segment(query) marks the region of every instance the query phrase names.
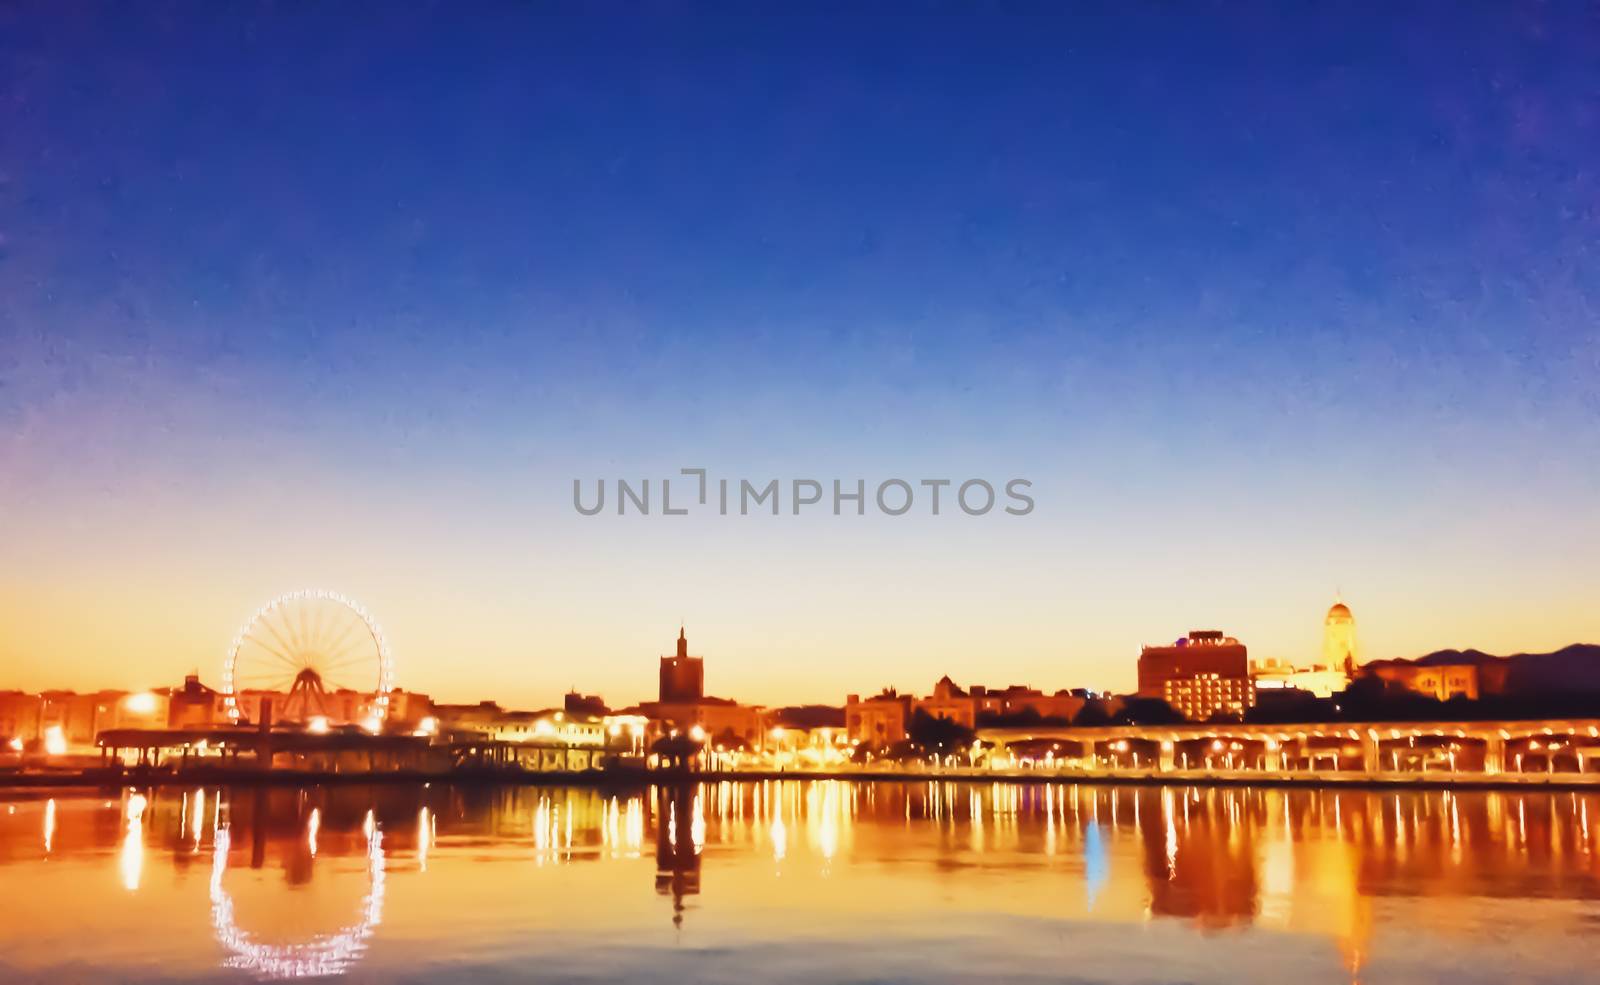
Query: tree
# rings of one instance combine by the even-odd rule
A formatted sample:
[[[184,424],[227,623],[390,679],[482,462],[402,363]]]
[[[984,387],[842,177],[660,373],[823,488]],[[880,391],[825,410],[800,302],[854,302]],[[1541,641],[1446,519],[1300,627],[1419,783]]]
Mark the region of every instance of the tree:
[[[1158,698],[1135,697],[1127,699],[1122,707],[1111,720],[1114,724],[1125,725],[1170,725],[1183,723],[1187,720],[1166,701]]]
[[[1112,724],[1112,718],[1102,703],[1098,701],[1090,701],[1085,703],[1072,720],[1073,726],[1092,727],[1106,726]]]
[[[947,755],[968,750],[975,737],[973,730],[951,719],[933,716],[919,708],[914,713],[908,728],[908,740],[911,746],[925,754]]]

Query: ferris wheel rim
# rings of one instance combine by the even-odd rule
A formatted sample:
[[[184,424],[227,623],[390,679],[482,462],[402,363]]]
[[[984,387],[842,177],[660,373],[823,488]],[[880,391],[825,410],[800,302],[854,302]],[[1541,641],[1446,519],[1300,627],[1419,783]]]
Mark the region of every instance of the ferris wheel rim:
[[[210,895],[213,936],[232,956],[227,966],[256,972],[262,978],[275,979],[340,975],[361,957],[376,928],[382,921],[386,866],[382,842],[382,830],[375,825],[374,812],[369,810],[367,839],[368,889],[360,904],[358,921],[337,931],[316,935],[312,940],[285,945],[268,945],[240,927],[235,916],[233,899],[223,883],[231,841],[231,825],[223,824],[215,829]]]
[[[258,608],[241,626],[234,636],[225,659],[221,692],[229,719],[236,722],[240,716],[234,677],[239,653],[250,631],[264,617],[292,602],[310,600],[328,601],[344,607],[361,620],[376,646],[379,666],[378,685],[375,695],[375,715],[380,719],[387,719],[394,677],[392,656],[381,626],[366,607],[345,594],[323,589],[299,589],[280,594]]]

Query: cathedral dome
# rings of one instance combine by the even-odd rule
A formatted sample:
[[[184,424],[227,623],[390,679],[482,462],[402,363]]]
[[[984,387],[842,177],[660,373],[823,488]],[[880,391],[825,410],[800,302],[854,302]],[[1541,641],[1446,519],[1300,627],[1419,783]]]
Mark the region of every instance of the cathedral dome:
[[[1350,610],[1343,602],[1337,602],[1328,610],[1327,621],[1342,620],[1348,620],[1353,618]]]

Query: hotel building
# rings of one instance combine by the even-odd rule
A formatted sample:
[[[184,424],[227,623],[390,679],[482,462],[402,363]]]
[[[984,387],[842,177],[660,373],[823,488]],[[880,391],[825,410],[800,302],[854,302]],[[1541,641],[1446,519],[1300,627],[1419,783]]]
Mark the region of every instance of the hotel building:
[[[1204,721],[1219,713],[1240,716],[1254,704],[1254,692],[1246,647],[1236,639],[1214,630],[1193,631],[1168,646],[1143,646],[1138,663],[1138,693],[1141,697],[1162,699],[1191,721]]]

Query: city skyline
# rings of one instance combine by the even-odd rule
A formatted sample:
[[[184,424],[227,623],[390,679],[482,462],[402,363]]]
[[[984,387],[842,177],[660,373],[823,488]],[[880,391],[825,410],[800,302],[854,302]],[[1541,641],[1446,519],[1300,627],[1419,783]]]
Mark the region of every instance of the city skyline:
[[[714,985],[1176,981],[1276,985],[1289,967],[1311,982],[1567,982],[1583,976],[1579,941],[1600,905],[1600,4],[1280,4],[1262,0],[722,5],[685,0],[341,2],[0,2],[0,870],[0,979],[208,982],[691,981]]]
[[[752,697],[729,690],[706,686],[702,691],[737,698],[743,703],[770,708],[804,705],[839,705],[846,694],[873,694],[886,689],[916,695],[938,675],[948,682],[953,674],[962,685],[1039,687],[1045,694],[1084,689],[1101,695],[1141,695],[1143,686],[1108,685],[1097,682],[1024,679],[992,675],[970,666],[928,666],[924,679],[867,683],[859,681],[815,682],[820,690],[799,694]],[[1370,662],[1406,661],[1444,650],[1475,650],[1503,657],[1538,652],[1527,647],[1495,654],[1480,647],[1437,647],[1424,652],[1402,655],[1369,653],[1363,643],[1357,651],[1351,612],[1340,594],[1328,610],[1318,631],[1319,645],[1315,653],[1287,655],[1250,652],[1248,662],[1252,677],[1258,664],[1265,675],[1295,670],[1344,671],[1348,680],[1353,671]],[[650,687],[637,681],[614,693],[575,682],[563,691],[534,696],[511,682],[492,692],[432,691],[414,686],[398,675],[391,684],[398,691],[424,694],[437,701],[460,703],[491,701],[508,707],[555,708],[566,694],[594,694],[616,708],[634,706],[649,700]],[[82,686],[30,685],[0,681],[0,689],[29,692],[72,691],[87,693],[110,691],[133,693],[174,688],[183,676],[194,676],[212,686],[229,679],[224,660],[215,667],[192,666],[170,680],[134,683],[102,680]],[[1173,646],[1173,640],[1152,640],[1140,645],[1140,651],[1121,661],[1106,661],[1121,670],[1116,676],[1134,679],[1142,652]],[[303,590],[280,595],[271,605],[298,598],[327,595],[344,605],[360,608],[357,601],[322,590]],[[328,687],[376,695],[382,692],[346,677],[344,682],[327,681]],[[1223,638],[1219,630],[1191,630],[1175,639],[1179,648],[1204,634]],[[383,653],[390,656],[386,632],[372,613]],[[686,624],[680,623],[676,648],[680,659],[685,653]],[[1328,646],[1345,646],[1340,652],[1355,658],[1330,661]],[[1335,612],[1341,613],[1343,626],[1331,636],[1327,629]],[[712,665],[712,684],[716,683],[717,654],[712,653],[708,662]],[[248,627],[240,627],[234,635],[235,644],[248,636]],[[270,689],[287,694],[291,689],[286,681]],[[1249,642],[1229,636],[1225,642],[1249,646]],[[262,687],[238,681],[239,688]],[[1587,643],[1576,639],[1560,647]],[[663,659],[672,654],[665,651],[654,655]],[[257,609],[256,619],[267,609]],[[707,655],[696,653],[696,661]]]
[[[709,688],[754,699],[836,700],[838,687],[923,686],[935,675],[1127,688],[1138,646],[1219,627],[1267,658],[1313,659],[1328,599],[1346,591],[1372,656],[1413,656],[1441,647],[1538,652],[1600,637],[1600,474],[1593,161],[1600,158],[1593,18],[1563,8],[1458,10],[1445,24],[1421,11],[1282,11],[1248,4],[1033,20],[792,12],[778,19],[507,8],[449,22],[422,10],[151,17],[140,9],[7,11],[0,159],[0,679],[19,687],[153,686],[218,667],[234,630],[259,601],[300,586],[329,586],[364,600],[388,629],[403,686],[443,695],[629,694],[680,619],[714,661]],[[571,508],[572,480],[676,476],[685,465],[744,477],[1027,477],[1037,507],[1027,516],[584,517]]]

